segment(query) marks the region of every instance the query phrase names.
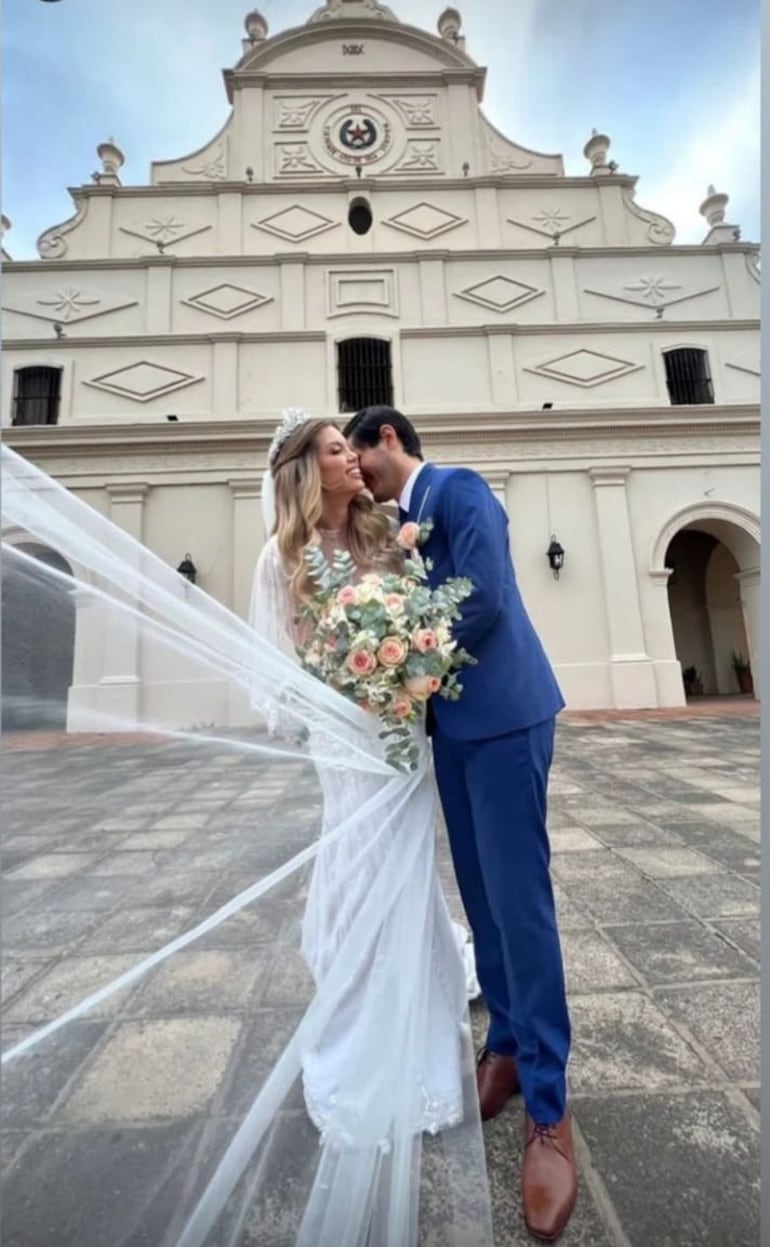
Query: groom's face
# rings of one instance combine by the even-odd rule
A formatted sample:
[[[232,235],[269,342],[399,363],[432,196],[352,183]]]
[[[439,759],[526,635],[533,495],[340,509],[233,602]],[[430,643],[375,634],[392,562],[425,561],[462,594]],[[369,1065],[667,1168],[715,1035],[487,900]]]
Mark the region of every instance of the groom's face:
[[[400,456],[398,452],[399,444],[394,448],[389,446],[387,437],[381,437],[379,443],[371,447],[362,445],[353,441],[353,447],[358,454],[361,471],[365,484],[377,502],[385,503],[398,498],[401,488]]]

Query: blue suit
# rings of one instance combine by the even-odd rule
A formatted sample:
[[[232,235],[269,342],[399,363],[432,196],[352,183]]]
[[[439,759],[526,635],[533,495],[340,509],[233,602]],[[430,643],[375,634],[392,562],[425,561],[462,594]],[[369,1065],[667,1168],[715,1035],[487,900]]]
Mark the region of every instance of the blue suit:
[[[510,555],[507,514],[484,480],[473,471],[425,466],[416,478],[407,519],[434,524],[421,553],[433,563],[429,580],[434,586],[453,576],[469,577],[475,591],[461,607],[463,618],[455,627],[456,640],[479,661],[459,673],[464,692],[458,702],[432,698],[436,774],[461,896],[473,931],[478,976],[491,1018],[487,1046],[493,1052],[515,1056],[527,1109],[535,1121],[552,1124],[564,1115],[566,1096],[565,1073],[571,1038],[561,954],[549,868],[550,853],[546,829],[547,782],[553,753],[555,717],[565,704],[556,679],[520,596]]]

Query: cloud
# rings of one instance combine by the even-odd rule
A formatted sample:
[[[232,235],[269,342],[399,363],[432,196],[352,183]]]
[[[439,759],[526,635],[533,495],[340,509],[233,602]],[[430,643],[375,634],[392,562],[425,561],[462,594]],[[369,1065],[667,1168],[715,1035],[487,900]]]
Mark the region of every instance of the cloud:
[[[668,168],[663,169],[658,178],[647,176],[642,199],[679,224],[677,242],[700,242],[708,227],[698,212],[699,203],[705,198],[709,183],[731,196],[726,219],[745,226],[745,236],[756,235],[758,225],[759,167],[760,72],[758,62],[746,73],[738,76],[731,89],[721,86],[719,96],[732,102],[705,125],[702,116],[691,118],[687,127],[677,132],[674,152]]]
[[[581,150],[593,126],[606,128],[613,139],[612,152],[623,170],[640,175],[639,203],[670,216],[678,227],[678,241],[699,241],[706,229],[696,210],[710,181],[731,194],[729,212],[752,238],[758,232],[758,76],[753,58],[758,26],[753,0],[733,0],[728,11],[716,0],[626,0],[608,10],[603,0],[486,0],[466,11],[464,24],[469,53],[489,69],[484,110],[496,127],[527,148],[563,153],[568,173],[588,172]],[[145,184],[152,160],[179,159],[213,138],[229,112],[219,69],[238,61],[245,0],[132,0],[130,7],[97,0],[67,0],[57,5],[11,0],[5,15],[5,78],[4,209],[15,223],[7,245],[16,258],[35,256],[34,240],[41,231],[70,216],[73,209],[65,188],[89,180],[98,143],[112,134],[126,154],[125,184]],[[314,9],[314,0],[257,0],[274,33],[305,23]],[[432,33],[444,0],[388,0],[398,17]],[[699,23],[698,56],[683,57],[682,46],[706,6],[708,20]],[[639,66],[631,71],[628,49],[632,47]]]

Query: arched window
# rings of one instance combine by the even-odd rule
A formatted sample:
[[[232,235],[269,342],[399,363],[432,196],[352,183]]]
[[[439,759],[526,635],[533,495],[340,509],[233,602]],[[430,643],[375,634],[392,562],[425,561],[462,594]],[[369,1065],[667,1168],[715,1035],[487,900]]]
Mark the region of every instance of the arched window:
[[[390,342],[381,339],[364,337],[347,339],[339,343],[337,349],[338,399],[340,412],[357,411],[364,407],[372,405],[393,405],[393,395],[391,351]]]
[[[61,368],[45,366],[29,366],[15,370],[14,376],[14,387],[12,425],[49,425],[57,423],[61,393]]]
[[[674,349],[664,352],[667,387],[672,405],[714,404],[714,393],[707,352],[703,349],[687,347]]]

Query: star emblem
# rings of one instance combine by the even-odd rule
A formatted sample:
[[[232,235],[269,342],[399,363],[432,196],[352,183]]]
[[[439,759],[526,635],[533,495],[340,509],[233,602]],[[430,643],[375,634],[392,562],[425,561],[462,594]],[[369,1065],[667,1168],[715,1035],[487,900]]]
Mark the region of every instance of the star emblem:
[[[636,283],[625,285],[624,289],[641,294],[642,298],[653,303],[660,303],[665,299],[667,292],[682,289],[678,284],[669,282],[661,277],[642,277]]]
[[[371,147],[376,141],[378,137],[378,132],[373,122],[368,118],[350,117],[341,126],[340,137],[344,146],[357,150]]]
[[[83,308],[99,304],[101,300],[97,298],[82,296],[79,290],[70,288],[56,294],[53,299],[37,299],[38,304],[51,307],[60,315],[63,320],[68,320],[79,314]]]

